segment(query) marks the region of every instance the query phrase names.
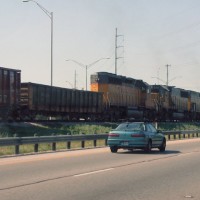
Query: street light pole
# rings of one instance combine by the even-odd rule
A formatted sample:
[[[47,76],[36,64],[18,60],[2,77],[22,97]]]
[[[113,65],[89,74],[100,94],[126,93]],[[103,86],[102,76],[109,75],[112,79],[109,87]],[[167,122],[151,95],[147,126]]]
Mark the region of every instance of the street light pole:
[[[53,12],[50,13],[51,17],[50,15],[51,23],[51,86],[53,86]]]
[[[98,62],[105,59],[111,59],[109,58],[103,58],[99,59],[95,61],[88,65],[85,65],[81,63],[76,61],[77,60],[69,59],[65,61],[71,61],[75,63],[84,68],[85,68],[85,71],[86,75],[85,73],[86,77],[86,92],[87,90],[87,76],[88,72],[87,74],[89,68],[91,67]]]
[[[53,86],[53,12],[50,12],[37,2],[34,0],[25,0],[22,2],[32,2],[36,3],[39,8],[50,18],[51,22],[51,86]]]

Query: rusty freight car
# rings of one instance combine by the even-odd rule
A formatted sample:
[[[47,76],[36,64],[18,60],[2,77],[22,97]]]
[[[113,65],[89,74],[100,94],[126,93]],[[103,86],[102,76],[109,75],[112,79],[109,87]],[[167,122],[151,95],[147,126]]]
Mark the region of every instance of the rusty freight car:
[[[22,118],[26,118],[35,119],[37,115],[41,115],[47,117],[47,118],[52,117],[56,119],[60,118],[68,120],[78,120],[82,118],[86,120],[93,120],[97,119],[101,116],[103,107],[102,108],[103,102],[103,97],[102,93],[64,88],[45,85],[33,83],[21,83],[21,102]]]
[[[19,70],[6,68],[0,67],[0,119],[5,119],[16,118],[18,114],[17,113],[18,108],[20,99],[20,89],[21,75],[21,71]]]

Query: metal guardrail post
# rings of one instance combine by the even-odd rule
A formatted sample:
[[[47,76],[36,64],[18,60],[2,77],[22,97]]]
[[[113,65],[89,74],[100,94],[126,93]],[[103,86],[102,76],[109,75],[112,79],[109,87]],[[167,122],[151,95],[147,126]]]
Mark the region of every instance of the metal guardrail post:
[[[39,145],[38,144],[34,144],[34,152],[37,153],[39,148]]]
[[[176,134],[174,134],[174,141],[176,138]]]
[[[34,145],[34,152],[37,153],[39,148],[39,144],[37,143],[35,144]],[[36,134],[35,132],[34,137],[38,137],[37,132]]]
[[[16,144],[15,147],[15,154],[19,154],[20,150],[19,144]],[[12,136],[16,138],[17,137],[19,136],[15,133],[15,134]]]
[[[85,148],[85,141],[81,141],[81,147],[84,148]]]
[[[56,142],[53,142],[52,145],[52,151],[56,151]]]
[[[67,149],[71,149],[71,142],[69,140],[67,143]]]
[[[107,139],[105,139],[105,146],[107,146]]]
[[[93,143],[94,147],[98,146],[97,145],[97,140],[94,140]]]
[[[171,138],[169,134],[168,136],[168,140],[172,139]]]
[[[85,141],[83,139],[81,142],[81,147],[84,148],[85,148]],[[85,135],[85,133],[82,133],[82,135]]]
[[[19,145],[15,145],[15,154],[19,154],[20,150],[19,149]]]

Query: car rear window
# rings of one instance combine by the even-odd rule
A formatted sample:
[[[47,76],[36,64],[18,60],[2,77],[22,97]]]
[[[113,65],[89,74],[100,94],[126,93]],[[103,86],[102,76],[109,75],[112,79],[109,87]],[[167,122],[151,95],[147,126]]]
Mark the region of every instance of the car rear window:
[[[116,130],[121,131],[128,131],[126,130],[134,131],[138,131],[143,130],[143,123],[123,123],[125,124],[120,124],[116,129]]]

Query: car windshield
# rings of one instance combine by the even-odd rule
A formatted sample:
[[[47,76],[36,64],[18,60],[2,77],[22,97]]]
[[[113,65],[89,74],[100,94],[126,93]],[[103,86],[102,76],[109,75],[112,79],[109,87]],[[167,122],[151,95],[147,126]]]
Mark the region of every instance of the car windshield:
[[[143,130],[143,125],[145,124],[141,123],[122,123],[124,124],[120,124],[115,130],[122,131],[128,131],[126,130],[135,131],[139,131]]]

